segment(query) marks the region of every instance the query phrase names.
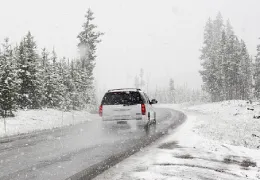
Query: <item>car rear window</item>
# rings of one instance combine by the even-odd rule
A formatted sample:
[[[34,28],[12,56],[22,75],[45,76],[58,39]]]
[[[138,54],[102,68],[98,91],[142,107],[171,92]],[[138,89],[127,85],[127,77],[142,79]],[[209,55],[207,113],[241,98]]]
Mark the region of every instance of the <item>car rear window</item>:
[[[102,101],[102,105],[129,105],[142,104],[143,102],[143,100],[139,92],[129,91],[131,92],[110,92],[106,93]]]

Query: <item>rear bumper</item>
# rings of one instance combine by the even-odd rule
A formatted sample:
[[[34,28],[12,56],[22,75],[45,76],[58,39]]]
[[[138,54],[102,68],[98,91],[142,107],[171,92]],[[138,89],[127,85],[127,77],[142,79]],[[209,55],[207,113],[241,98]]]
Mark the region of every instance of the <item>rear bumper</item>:
[[[125,124],[129,125],[133,127],[135,126],[138,127],[142,127],[146,126],[149,121],[144,119],[145,120],[141,119],[143,120],[129,119],[106,119],[108,120],[103,120],[103,124],[108,125],[113,125],[111,124],[118,125]]]
[[[130,117],[119,117],[121,118],[117,117],[102,117],[102,120],[105,121],[148,121],[147,117],[145,116],[138,116],[134,118]]]

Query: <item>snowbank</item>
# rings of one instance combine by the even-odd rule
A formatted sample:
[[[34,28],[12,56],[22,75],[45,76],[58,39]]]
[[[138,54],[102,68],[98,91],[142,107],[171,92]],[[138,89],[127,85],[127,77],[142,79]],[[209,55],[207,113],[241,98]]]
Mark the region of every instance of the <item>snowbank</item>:
[[[6,118],[6,131],[5,133],[4,123],[4,119],[0,117],[0,137],[14,135],[22,134],[23,133],[27,133],[39,130],[51,129],[59,127],[71,125],[81,123],[86,121],[90,121],[90,116],[91,116],[88,112],[84,111],[79,111],[63,112],[58,110],[52,109],[47,109],[43,110],[19,110],[19,111],[15,113],[15,117],[12,117]]]
[[[257,148],[260,144],[260,138],[254,136],[260,136],[260,119],[256,119],[253,117],[259,115],[260,107],[257,103],[249,104],[245,101],[224,101],[226,102],[215,103],[196,106],[187,109],[198,112],[203,113],[198,120],[203,122],[196,126],[195,131],[198,134],[211,139],[216,140],[229,144],[242,146],[250,148]]]

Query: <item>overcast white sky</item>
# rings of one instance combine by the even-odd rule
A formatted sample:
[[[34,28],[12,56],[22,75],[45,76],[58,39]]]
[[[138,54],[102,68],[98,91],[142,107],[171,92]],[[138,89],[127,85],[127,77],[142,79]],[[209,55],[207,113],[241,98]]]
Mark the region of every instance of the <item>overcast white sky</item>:
[[[13,43],[19,42],[29,29],[34,36],[39,48],[47,47],[50,51],[54,45],[59,57],[73,57],[77,56],[77,41],[76,37],[79,32],[84,21],[84,15],[89,7],[94,11],[96,17],[95,22],[101,31],[106,32],[102,38],[103,42],[98,46],[97,59],[97,65],[95,71],[95,75],[100,89],[108,88],[127,87],[133,86],[134,76],[139,73],[140,67],[143,67],[146,75],[150,73],[150,88],[157,86],[166,86],[170,77],[174,78],[177,84],[182,84],[186,83],[193,88],[199,88],[201,84],[201,79],[198,72],[200,68],[199,51],[202,45],[203,37],[203,28],[207,20],[210,16],[214,18],[219,10],[225,19],[229,18],[238,36],[246,41],[249,50],[252,55],[255,55],[255,51],[260,35],[260,13],[259,9],[260,5],[260,0],[126,0],[32,0],[0,0],[0,39],[1,41],[8,36]]]

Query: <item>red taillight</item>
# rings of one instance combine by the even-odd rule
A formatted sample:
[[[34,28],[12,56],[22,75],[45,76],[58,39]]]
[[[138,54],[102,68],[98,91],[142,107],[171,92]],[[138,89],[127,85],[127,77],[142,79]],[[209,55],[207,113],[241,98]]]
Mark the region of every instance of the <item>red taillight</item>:
[[[146,113],[146,109],[145,104],[141,104],[141,107],[142,115],[145,115]]]
[[[102,105],[100,105],[99,110],[99,114],[101,117],[103,113],[103,109]]]

